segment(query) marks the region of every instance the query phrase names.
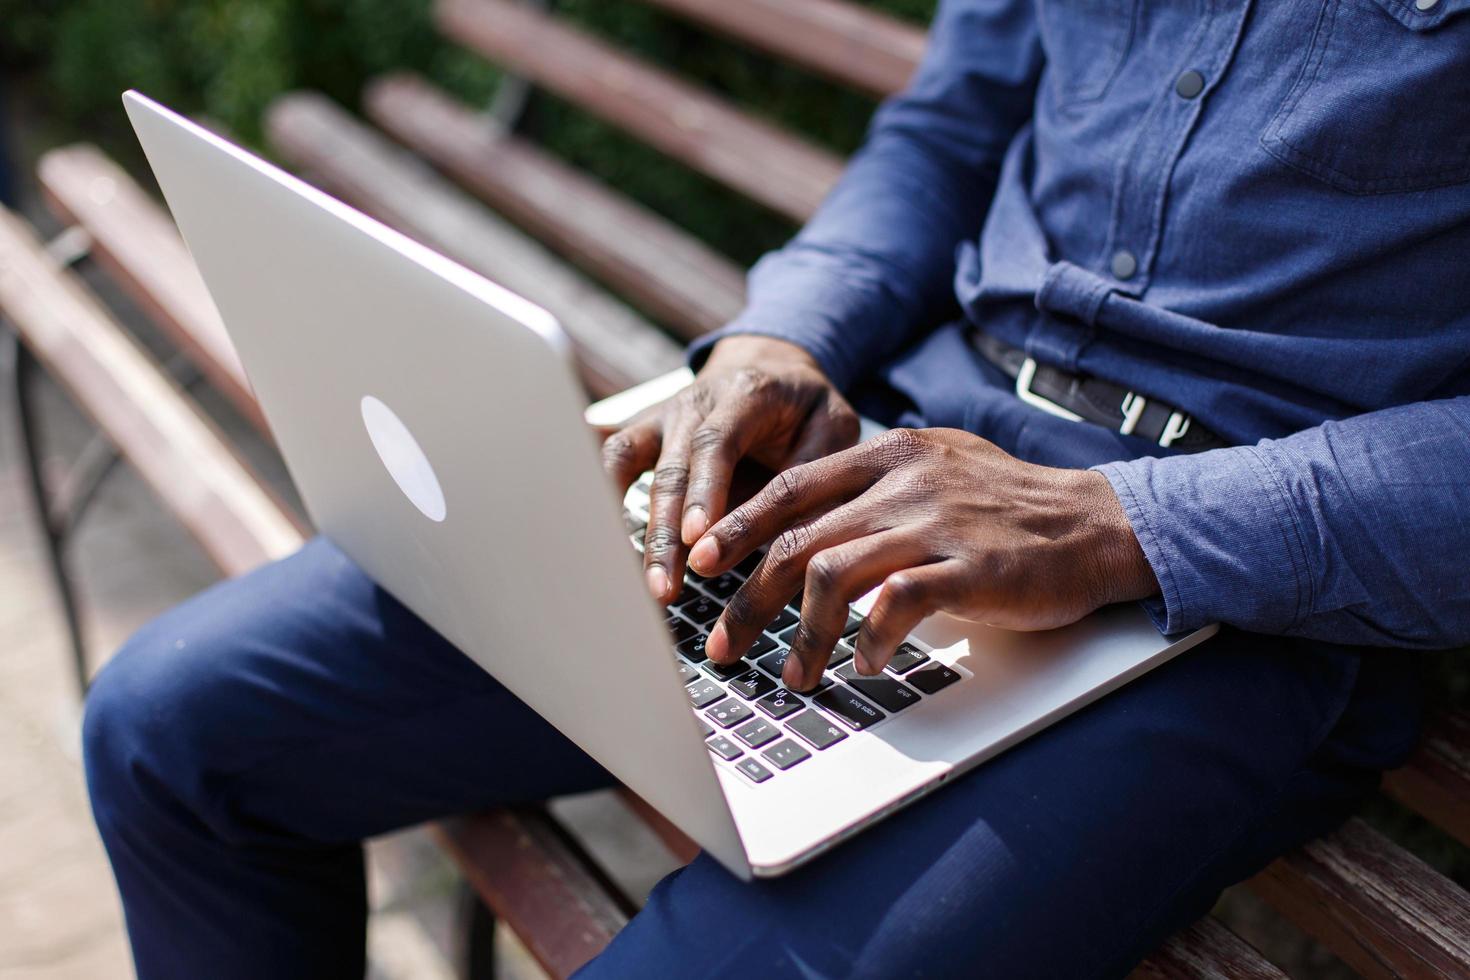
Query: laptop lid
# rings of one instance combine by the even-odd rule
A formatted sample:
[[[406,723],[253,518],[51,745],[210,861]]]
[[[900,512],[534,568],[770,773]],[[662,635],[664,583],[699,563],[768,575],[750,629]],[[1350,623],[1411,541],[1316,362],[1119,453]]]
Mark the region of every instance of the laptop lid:
[[[286,463],[315,524],[377,581],[739,876],[749,877],[750,865],[670,659],[669,642],[621,529],[619,506],[599,465],[595,437],[581,419],[585,401],[572,368],[569,344],[553,316],[132,91],[124,96],[126,109],[170,207],[228,329]],[[484,751],[515,751],[515,747],[486,745]]]

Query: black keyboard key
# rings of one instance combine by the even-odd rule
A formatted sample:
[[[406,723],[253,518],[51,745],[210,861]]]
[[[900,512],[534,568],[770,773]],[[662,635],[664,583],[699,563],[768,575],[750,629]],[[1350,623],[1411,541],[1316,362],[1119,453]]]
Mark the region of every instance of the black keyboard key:
[[[691,666],[687,662],[680,661],[676,663],[676,669],[682,683],[689,684],[699,679],[701,675]]]
[[[784,667],[785,661],[790,651],[785,647],[760,658],[757,663],[758,667],[774,678],[780,680]]]
[[[794,637],[798,627],[795,621],[792,625],[782,630],[776,634],[778,640],[785,644],[789,645]]]
[[[767,744],[780,736],[780,730],[763,718],[755,718],[735,729],[735,735],[748,745],[754,748]]]
[[[680,643],[699,635],[701,631],[695,626],[687,621],[671,615],[668,620],[668,628],[676,644]]]
[[[761,658],[757,663],[758,667],[779,681],[783,671],[786,659],[790,653],[789,648],[783,647]],[[832,682],[824,676],[818,682],[814,690],[819,691],[831,686]]]
[[[710,597],[695,593],[678,606],[679,612],[686,618],[702,626],[707,626],[714,622],[723,610],[722,605]]]
[[[778,635],[796,624],[798,620],[797,616],[789,610],[783,609],[765,628],[765,632],[774,635]]]
[[[728,572],[712,579],[708,579],[699,584],[704,590],[717,598],[723,600],[727,600],[738,590],[742,583],[741,579],[733,574]]]
[[[698,727],[701,733],[701,737],[706,739],[715,733],[715,729],[701,718],[695,716]]]
[[[746,578],[753,574],[763,557],[763,552],[753,552],[734,566],[734,571]]]
[[[934,663],[905,675],[905,680],[910,684],[925,694],[934,694],[960,680],[962,675],[942,664]]]
[[[692,705],[696,708],[701,708],[711,704],[726,696],[724,690],[719,686],[708,680],[702,680],[686,687],[686,691]]]
[[[765,674],[755,669],[752,669],[729,682],[728,687],[731,693],[747,700],[756,700],[774,691],[777,687],[777,683]]]
[[[825,749],[847,737],[840,727],[818,712],[807,710],[786,722],[788,728],[819,751]]]
[[[829,657],[827,665],[828,669],[836,668],[839,665],[850,661],[854,655],[854,648],[845,642],[839,642],[834,645],[834,649]]]
[[[899,674],[904,674],[929,660],[928,656],[909,643],[902,643],[887,666],[887,669]]]
[[[727,681],[740,676],[752,670],[752,666],[748,661],[740,660],[728,666],[718,664],[711,660],[706,660],[700,664],[701,669],[714,678]]]
[[[626,530],[630,536],[640,541],[644,538],[646,529],[646,523],[642,518],[627,511],[624,511],[623,518]]]
[[[728,729],[753,717],[754,712],[745,703],[733,698],[728,698],[709,708],[706,712],[706,717],[711,721],[722,728]]]
[[[834,672],[856,691],[890,712],[897,712],[920,701],[919,695],[895,679],[885,675],[869,677],[858,674],[854,665],[848,664]]]
[[[710,750],[723,759],[730,761],[740,757],[743,753],[743,749],[736,743],[723,735],[718,735],[706,742]]]
[[[705,652],[705,643],[708,636],[702,632],[695,636],[676,644],[676,652],[682,657],[696,664],[704,662],[707,658]]]
[[[810,754],[797,743],[790,739],[783,739],[763,751],[762,755],[779,769],[786,770],[809,758]]]
[[[772,773],[754,758],[746,757],[735,764],[736,768],[756,783],[760,783],[772,778]]]
[[[847,624],[842,635],[844,639],[851,641],[859,631],[864,620],[862,616],[850,610]]]
[[[783,687],[778,687],[772,692],[756,701],[757,707],[764,713],[775,719],[781,719],[803,709],[803,703],[797,695]]]
[[[752,644],[745,656],[753,660],[777,649],[779,645],[775,639],[762,633]]]
[[[832,713],[851,729],[862,731],[886,717],[882,711],[859,696],[850,689],[840,685],[835,685],[812,698],[813,703]]]

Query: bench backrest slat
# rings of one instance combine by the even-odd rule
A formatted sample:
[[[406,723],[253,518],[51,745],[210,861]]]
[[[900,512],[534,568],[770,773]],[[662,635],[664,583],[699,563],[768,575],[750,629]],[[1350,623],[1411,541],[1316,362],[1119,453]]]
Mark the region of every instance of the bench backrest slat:
[[[811,215],[841,174],[843,160],[780,128],[757,119],[725,101],[630,56],[580,30],[520,4],[503,0],[439,0],[434,9],[439,27],[451,37],[512,70],[640,137],[647,143],[797,222]]]
[[[295,551],[303,540],[302,531],[205,420],[112,319],[74,273],[58,268],[29,227],[12,213],[0,209],[0,309],[18,329],[28,347],[92,419],[97,422],[226,574],[238,574]]]
[[[92,146],[80,145],[49,151],[39,162],[38,175],[50,206],[62,219],[83,227],[93,239],[92,253],[126,292],[190,357],[211,382],[241,413],[264,430],[264,421],[222,321],[173,222],[155,201],[147,196],[127,174]]]
[[[364,93],[364,110],[379,125],[481,197],[485,201],[662,320],[688,340],[724,324],[740,312],[744,301],[744,276],[739,267],[687,233],[523,139],[494,131],[483,117],[416,76],[402,74],[375,80]]]
[[[683,361],[680,347],[624,306],[568,268],[527,235],[486,211],[472,197],[451,185],[420,160],[366,128],[322,95],[298,93],[280,98],[267,112],[267,129],[273,145],[332,192],[401,231],[555,313],[576,346],[588,384],[598,395],[610,393],[677,367]]]
[[[923,54],[926,31],[844,0],[644,0],[704,24],[713,30],[749,43],[832,80],[882,98],[904,87]]]

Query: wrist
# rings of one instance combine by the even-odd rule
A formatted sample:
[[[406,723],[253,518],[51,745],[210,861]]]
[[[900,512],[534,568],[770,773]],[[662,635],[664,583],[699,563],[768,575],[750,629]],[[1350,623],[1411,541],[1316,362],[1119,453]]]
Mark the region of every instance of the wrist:
[[[755,334],[736,334],[720,339],[711,349],[704,367],[777,362],[802,365],[821,371],[820,365],[809,351],[795,343],[779,338]]]
[[[1160,594],[1159,583],[1128,518],[1126,511],[1106,476],[1096,471],[1073,471],[1078,482],[1077,498],[1085,507],[1088,546],[1093,558],[1099,606],[1148,598]]]

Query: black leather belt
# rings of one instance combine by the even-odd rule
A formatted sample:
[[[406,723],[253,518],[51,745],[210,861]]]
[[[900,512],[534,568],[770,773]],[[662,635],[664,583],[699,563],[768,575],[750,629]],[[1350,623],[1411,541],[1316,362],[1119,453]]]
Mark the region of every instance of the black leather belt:
[[[977,330],[970,330],[971,343],[979,353],[1016,382],[1016,395],[1024,401],[1051,414],[1077,421],[1085,421],[1154,442],[1163,447],[1183,452],[1196,452],[1226,447],[1228,443],[1173,406],[1145,397],[1120,385],[1041,364],[1024,351]]]

